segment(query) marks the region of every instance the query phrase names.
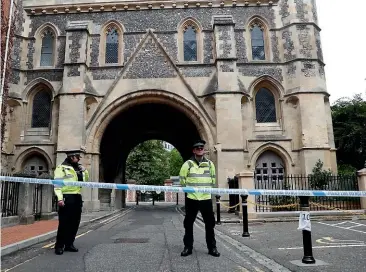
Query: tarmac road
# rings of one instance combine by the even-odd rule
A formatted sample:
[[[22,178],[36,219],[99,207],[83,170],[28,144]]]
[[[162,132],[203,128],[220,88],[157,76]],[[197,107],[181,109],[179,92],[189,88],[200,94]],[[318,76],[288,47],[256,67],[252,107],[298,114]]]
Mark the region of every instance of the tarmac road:
[[[220,230],[241,243],[274,260],[292,271],[331,272],[355,272],[366,271],[366,220],[350,220],[346,221],[334,221],[312,222],[312,237],[313,255],[317,262],[314,266],[298,266],[292,262],[302,260],[303,254],[302,230],[297,230],[299,222],[261,223],[253,223],[249,225],[249,231],[251,235],[249,238],[242,238],[242,224],[226,224],[216,227]]]
[[[169,206],[158,203],[154,206],[150,204],[135,206],[126,214],[104,220],[96,225],[80,229],[79,235],[74,244],[80,251],[76,253],[65,252],[62,256],[54,255],[54,250],[50,242],[39,244],[25,250],[4,257],[2,261],[2,271],[25,271],[29,272],[48,271],[99,272],[104,271],[143,272],[194,271],[205,271],[209,272],[220,271],[240,272],[253,271],[257,272],[266,271],[289,271],[289,270],[268,258],[243,245],[226,235],[217,232],[216,239],[221,256],[217,258],[208,255],[205,243],[204,226],[197,220],[195,227],[195,242],[193,255],[184,258],[179,255],[184,246],[182,241],[184,232],[182,214],[178,212],[176,206]]]

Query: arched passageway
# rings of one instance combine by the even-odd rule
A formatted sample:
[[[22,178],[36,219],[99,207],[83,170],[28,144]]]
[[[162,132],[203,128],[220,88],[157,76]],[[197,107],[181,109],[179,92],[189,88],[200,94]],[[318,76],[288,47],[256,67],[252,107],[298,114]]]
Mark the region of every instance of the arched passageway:
[[[169,105],[156,103],[147,103],[133,106],[124,111],[112,120],[106,129],[101,141],[100,149],[101,169],[102,179],[106,181],[113,180],[122,173],[123,177],[124,166],[129,153],[136,145],[150,139],[158,139],[166,141],[174,145],[185,160],[191,156],[191,145],[194,140],[199,138],[200,136],[196,127],[190,119],[183,113]]]
[[[103,135],[100,146],[100,180],[106,182],[112,182],[125,183],[125,167],[127,158],[131,150],[140,143],[152,139],[159,139],[171,143],[180,153],[185,161],[191,156],[191,146],[194,140],[201,137],[194,123],[182,112],[172,106],[161,103],[145,103],[132,106],[123,111],[112,120],[108,125]],[[108,191],[104,190],[100,190],[99,197],[101,204],[110,202],[111,198]],[[125,196],[123,191],[122,196],[122,202],[124,202]]]

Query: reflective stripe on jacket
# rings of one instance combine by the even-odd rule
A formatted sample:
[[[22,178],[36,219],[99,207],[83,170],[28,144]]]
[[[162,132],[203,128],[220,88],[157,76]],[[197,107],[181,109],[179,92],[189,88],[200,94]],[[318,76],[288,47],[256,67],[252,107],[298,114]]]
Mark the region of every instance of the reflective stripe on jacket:
[[[69,181],[78,181],[78,177],[76,172],[72,166],[62,164],[58,166],[57,166],[54,172],[54,179],[62,179],[65,183]],[[62,186],[64,187],[55,188],[54,190],[57,197],[59,201],[64,199],[63,198],[63,194],[80,194],[81,192],[81,187],[77,186]],[[82,172],[83,174],[83,181],[88,181],[89,179],[89,174],[87,170],[85,169],[86,170]]]
[[[187,186],[191,187],[208,188],[213,188],[216,184],[215,166],[211,161],[205,158],[199,163],[193,158],[191,159],[185,162],[181,168],[180,173],[180,183],[183,187]],[[194,200],[204,200],[211,199],[211,193],[188,193],[187,197]]]

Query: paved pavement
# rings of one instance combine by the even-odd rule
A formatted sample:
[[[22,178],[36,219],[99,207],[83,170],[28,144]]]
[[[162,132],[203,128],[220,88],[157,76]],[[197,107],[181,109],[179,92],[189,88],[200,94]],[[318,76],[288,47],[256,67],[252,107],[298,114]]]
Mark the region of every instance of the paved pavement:
[[[366,220],[349,220],[347,221],[334,221],[312,222],[312,233],[313,255],[317,261],[316,266],[307,267],[303,267],[293,264],[292,261],[301,260],[303,256],[302,233],[298,228],[298,222],[256,223],[250,223],[249,228],[250,238],[242,238],[242,224],[224,224],[216,228],[239,242],[274,260],[292,271],[332,272],[357,271],[365,271],[366,263]],[[325,262],[325,265],[319,265]]]
[[[48,240],[56,236],[57,229],[58,225],[58,219],[57,214],[54,219],[37,221],[32,224],[22,225],[16,225],[14,226],[1,228],[1,254],[2,256],[24,248],[34,244]],[[83,226],[113,215],[119,212],[118,210],[114,211],[102,211],[98,212],[82,213],[81,221],[80,226]]]
[[[7,246],[11,244],[20,242],[27,239],[40,235],[56,230],[58,226],[58,220],[49,220],[45,221],[38,221],[32,224],[26,225],[19,225],[8,227],[1,229],[1,247]]]
[[[146,271],[207,271],[211,272],[218,271],[242,272],[249,271],[290,271],[262,255],[242,245],[238,245],[228,236],[217,233],[218,248],[222,255],[218,258],[208,255],[205,243],[204,226],[199,222],[195,227],[195,245],[193,255],[184,258],[180,256],[183,246],[182,240],[184,231],[183,226],[183,216],[178,212],[176,206],[158,205],[153,206],[149,205],[134,206],[123,214],[119,214],[114,218],[107,219],[95,225],[81,228],[75,244],[79,249],[78,253],[65,252],[62,256],[55,255],[50,242],[36,245],[26,250],[5,257],[2,261],[2,269],[12,269],[2,271],[71,271],[75,272],[82,271],[92,272],[109,271],[122,271],[127,272]]]

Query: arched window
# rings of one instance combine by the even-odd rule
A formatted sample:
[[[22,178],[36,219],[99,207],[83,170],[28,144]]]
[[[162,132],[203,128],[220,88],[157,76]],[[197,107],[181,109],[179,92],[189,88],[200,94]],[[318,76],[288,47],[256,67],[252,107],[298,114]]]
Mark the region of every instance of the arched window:
[[[119,40],[120,36],[119,29],[113,24],[110,25],[110,26],[106,28],[106,35],[105,40],[106,38],[105,47],[105,63],[108,64],[115,64],[119,63]]]
[[[40,60],[40,66],[53,66],[54,64],[54,55],[55,41],[54,32],[49,29],[48,29],[43,32],[42,37],[41,55]]]
[[[276,105],[275,98],[274,94],[268,89],[264,87],[260,88],[256,94],[255,98],[256,116],[257,123],[264,123],[275,122],[277,121],[276,112]]]
[[[198,48],[197,35],[197,31],[196,27],[192,24],[188,24],[184,27],[183,38],[183,43],[184,61],[197,61],[198,57]]]
[[[32,112],[31,127],[34,128],[49,128],[51,119],[51,97],[49,93],[45,90],[39,90],[34,96],[32,106]]]
[[[264,24],[258,19],[254,19],[250,24],[250,32],[251,38],[250,36],[251,44],[252,60],[266,60],[266,37],[265,32],[266,28]]]

